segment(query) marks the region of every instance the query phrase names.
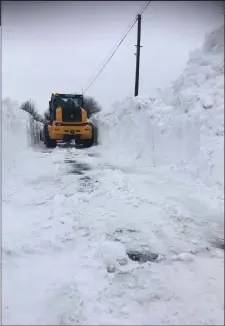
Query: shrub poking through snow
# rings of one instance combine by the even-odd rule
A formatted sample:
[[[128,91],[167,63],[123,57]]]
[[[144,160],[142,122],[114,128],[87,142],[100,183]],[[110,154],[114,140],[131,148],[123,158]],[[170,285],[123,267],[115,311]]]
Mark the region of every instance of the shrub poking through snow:
[[[89,118],[95,114],[101,111],[101,108],[97,101],[92,97],[90,96],[84,96],[84,102],[85,100],[84,108],[86,109],[88,118]]]
[[[38,121],[44,123],[44,120],[42,116],[37,112],[36,108],[35,101],[34,101],[30,99],[26,101],[21,104],[20,109],[25,111],[31,115],[35,121]]]
[[[40,133],[41,123],[44,123],[44,118],[37,112],[35,103],[34,101],[29,99],[21,104],[20,109],[27,112],[29,115],[28,133],[30,137],[30,141],[31,145],[35,145],[39,143],[40,141]]]

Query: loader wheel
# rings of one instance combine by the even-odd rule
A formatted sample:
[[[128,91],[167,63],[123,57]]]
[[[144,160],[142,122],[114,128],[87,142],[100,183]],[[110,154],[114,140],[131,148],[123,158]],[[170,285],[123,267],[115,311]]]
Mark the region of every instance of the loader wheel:
[[[57,141],[53,139],[51,139],[47,134],[47,137],[45,139],[45,144],[47,148],[55,148],[57,144]]]
[[[79,138],[75,138],[75,144],[78,145],[82,145],[83,141]]]
[[[57,141],[53,139],[50,138],[48,134],[48,130],[46,126],[45,128],[44,137],[44,144],[45,144],[47,148],[55,148],[57,144]]]
[[[41,130],[40,133],[40,141],[43,142],[44,141],[43,136],[43,134]]]
[[[92,137],[91,139],[83,140],[82,141],[83,147],[90,147],[94,145],[96,140],[96,128],[91,122],[90,124],[92,127]]]

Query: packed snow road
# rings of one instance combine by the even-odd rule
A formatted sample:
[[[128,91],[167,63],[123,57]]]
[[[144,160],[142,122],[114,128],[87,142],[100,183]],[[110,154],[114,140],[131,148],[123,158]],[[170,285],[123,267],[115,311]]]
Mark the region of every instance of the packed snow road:
[[[155,171],[107,164],[101,157],[99,147],[89,149],[59,148],[48,150],[38,146],[35,151],[28,151],[20,166],[15,165],[8,178],[3,180],[3,246],[2,250],[3,268],[3,324],[48,325],[122,324],[171,325],[189,324],[220,325],[224,323],[224,274],[224,252],[211,244],[211,240],[221,227],[220,223],[222,208],[212,196],[196,186],[183,184]]]

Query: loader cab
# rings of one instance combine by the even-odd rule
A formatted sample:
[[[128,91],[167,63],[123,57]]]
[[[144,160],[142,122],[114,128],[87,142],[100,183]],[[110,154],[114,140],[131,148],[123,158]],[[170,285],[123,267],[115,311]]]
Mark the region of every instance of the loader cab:
[[[78,122],[82,122],[84,101],[82,95],[66,94],[61,94],[55,93],[57,94],[52,94],[51,99],[49,102],[49,108],[51,120],[51,125],[53,121],[62,122],[69,122],[73,123]]]

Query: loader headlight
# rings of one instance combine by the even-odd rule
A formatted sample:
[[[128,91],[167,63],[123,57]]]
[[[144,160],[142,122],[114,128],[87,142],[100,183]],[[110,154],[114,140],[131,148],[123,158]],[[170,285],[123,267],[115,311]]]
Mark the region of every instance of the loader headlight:
[[[55,123],[54,126],[61,126],[63,124],[59,123]]]

